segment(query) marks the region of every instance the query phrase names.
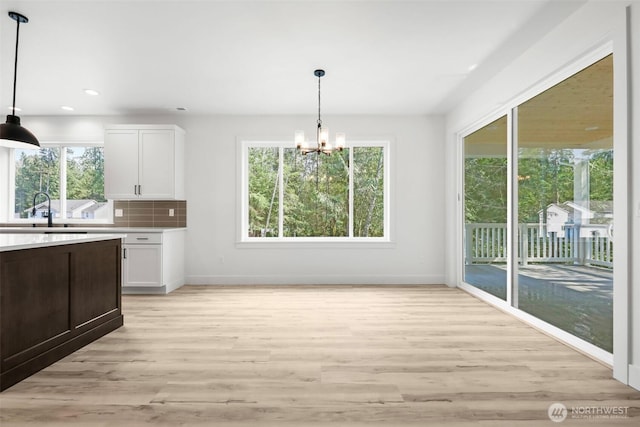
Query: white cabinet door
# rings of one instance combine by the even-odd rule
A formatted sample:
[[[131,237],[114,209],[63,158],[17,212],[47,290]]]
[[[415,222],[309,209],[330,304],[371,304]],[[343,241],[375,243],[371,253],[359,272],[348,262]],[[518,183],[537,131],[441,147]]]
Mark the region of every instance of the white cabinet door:
[[[163,286],[162,279],[162,245],[124,245],[125,252],[123,261],[124,277],[123,287],[159,287]]]
[[[175,197],[175,164],[174,131],[166,130],[140,130],[139,135],[139,194],[140,198],[149,199],[170,199]]]
[[[107,199],[126,200],[140,199],[163,200],[179,200],[184,198],[184,130],[174,125],[111,125],[105,131],[105,191]]]
[[[134,130],[106,130],[105,137],[104,155],[105,181],[105,194],[107,199],[128,199],[137,198],[138,172],[138,154],[139,150],[138,145],[138,131]]]

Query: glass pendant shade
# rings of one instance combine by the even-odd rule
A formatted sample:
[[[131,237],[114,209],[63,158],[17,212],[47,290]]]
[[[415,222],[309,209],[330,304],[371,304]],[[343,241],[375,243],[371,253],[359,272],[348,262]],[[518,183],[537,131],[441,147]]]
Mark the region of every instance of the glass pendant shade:
[[[346,144],[346,134],[344,133],[336,133],[335,149],[337,150],[341,150],[345,148]]]
[[[330,148],[328,147],[329,141],[329,132],[328,128],[322,126],[319,130],[319,136],[318,138],[320,147],[323,148]]]
[[[298,130],[299,131],[295,131],[295,140],[296,148],[299,149],[303,148],[304,144],[305,144],[304,131]]]

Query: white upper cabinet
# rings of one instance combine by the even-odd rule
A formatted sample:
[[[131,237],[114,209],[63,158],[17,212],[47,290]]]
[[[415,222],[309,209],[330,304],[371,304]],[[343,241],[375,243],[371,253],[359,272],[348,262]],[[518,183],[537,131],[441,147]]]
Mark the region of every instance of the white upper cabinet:
[[[137,191],[139,162],[138,155],[139,147],[138,149],[139,132],[136,130],[125,130],[107,129],[105,132],[105,140],[104,153],[105,161],[104,165],[105,183],[105,192],[106,198],[115,200],[122,199],[133,199],[138,198]]]
[[[146,199],[184,199],[184,131],[179,127],[172,125],[117,125],[107,127],[105,131],[105,193],[107,198],[117,200]]]

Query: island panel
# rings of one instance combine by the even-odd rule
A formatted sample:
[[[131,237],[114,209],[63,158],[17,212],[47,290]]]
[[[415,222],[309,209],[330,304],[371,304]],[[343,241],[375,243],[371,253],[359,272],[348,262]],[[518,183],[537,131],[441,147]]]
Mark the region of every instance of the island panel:
[[[124,320],[121,311],[121,238],[91,242],[71,243],[64,245],[6,251],[0,254],[0,391],[5,389],[122,325]]]

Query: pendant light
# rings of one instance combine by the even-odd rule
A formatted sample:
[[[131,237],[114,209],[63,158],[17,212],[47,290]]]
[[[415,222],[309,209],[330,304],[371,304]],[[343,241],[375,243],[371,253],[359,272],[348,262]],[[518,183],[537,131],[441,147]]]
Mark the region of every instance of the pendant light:
[[[344,133],[336,133],[336,142],[332,145],[329,141],[329,132],[327,128],[322,126],[320,102],[321,98],[320,78],[325,75],[325,71],[321,69],[314,70],[314,74],[318,79],[318,116],[317,125],[316,146],[314,147],[309,144],[305,139],[303,131],[296,131],[294,139],[295,141],[296,147],[301,153],[305,155],[312,152],[319,153],[323,153],[329,155],[334,151],[342,151],[345,146],[346,138]]]
[[[15,115],[17,70],[19,35],[20,23],[28,23],[28,18],[23,15],[16,12],[8,12],[9,17],[17,22],[16,41],[14,69],[13,92],[12,114],[6,116],[6,123],[0,125],[0,146],[15,148],[23,148],[38,149],[40,145],[36,137],[28,130],[21,126],[20,117]]]

